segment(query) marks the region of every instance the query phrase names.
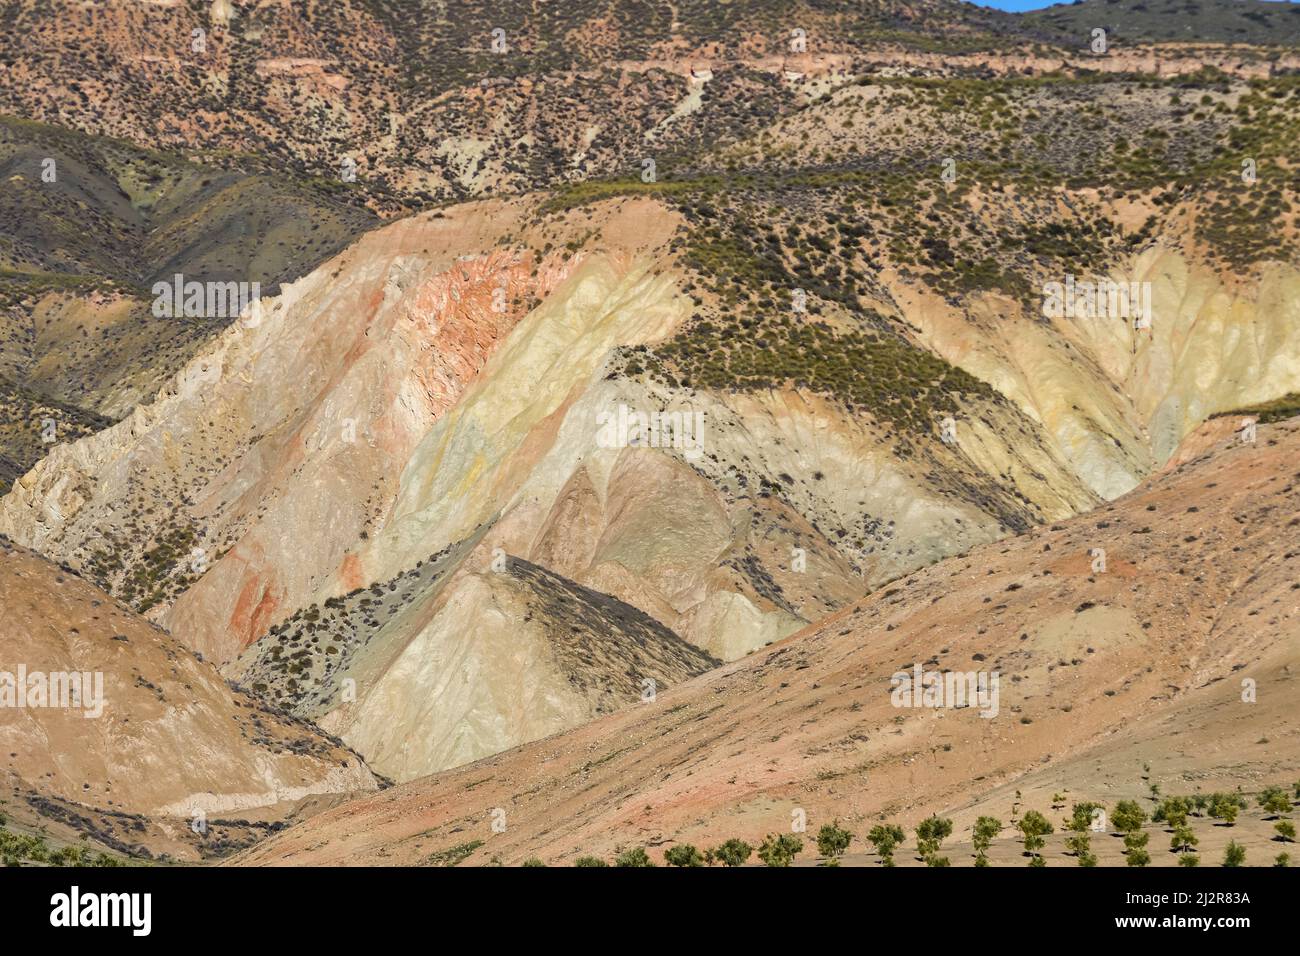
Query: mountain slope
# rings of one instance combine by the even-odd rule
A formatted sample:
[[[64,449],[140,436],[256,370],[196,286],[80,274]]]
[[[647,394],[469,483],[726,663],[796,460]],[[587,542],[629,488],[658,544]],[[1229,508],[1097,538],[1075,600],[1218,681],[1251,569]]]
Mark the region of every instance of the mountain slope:
[[[0,276],[0,380],[5,382],[5,423],[0,428],[0,480],[4,486],[37,462],[54,442],[64,442],[117,419],[154,392],[230,319],[223,315],[175,317],[154,310],[154,282],[158,282],[240,283],[265,295],[338,250],[376,220],[361,204],[348,201],[344,191],[286,177],[249,158],[226,160],[228,168],[207,167],[184,158],[51,126],[0,116]],[[52,417],[57,427],[50,437],[45,422]]]
[[[1076,0],[1068,4],[1059,4],[1023,13],[1019,19],[1028,28],[1050,31],[1058,36],[1067,35],[1088,38],[1094,28],[1104,28],[1110,37],[1122,43],[1149,41],[1216,42],[1295,46],[1300,40],[1300,8],[1294,4],[1249,0],[1228,3],[1197,0]]]
[[[0,500],[0,531],[69,565],[269,697],[355,744],[380,772],[406,779],[484,756],[637,700],[640,681],[680,682],[711,662],[747,656],[942,558],[1095,508],[1162,470],[1206,418],[1300,391],[1300,340],[1294,51],[1217,44],[1128,47],[1105,57],[1025,39],[1011,18],[945,3],[625,5],[592,1],[560,8],[510,4],[464,19],[439,4],[335,3],[76,7],[57,31],[22,3],[4,9],[35,34],[0,90],[32,114],[181,147],[204,165],[47,130],[79,175],[48,194],[23,180],[22,204],[65,231],[81,201],[96,211],[81,242],[41,246],[41,232],[15,227],[27,265],[97,268],[125,248],[161,269],[172,252],[206,266],[299,263],[287,248],[325,255],[363,205],[390,214],[446,198],[496,196],[423,211],[366,234],[220,329],[133,322],[133,299],[109,278],[62,290],[60,276],[36,276],[10,299],[19,329],[6,363],[125,420],[95,436],[55,447]],[[1046,289],[1077,280],[1136,289],[1146,315],[1048,312]],[[291,236],[237,200],[281,187],[267,165],[338,179],[343,159],[358,160],[358,183],[285,185],[280,195]],[[626,659],[599,636],[639,613],[637,653]],[[301,228],[316,202],[338,214],[320,242]],[[93,76],[120,65],[130,88],[106,91]],[[809,28],[809,52],[789,49],[790,21]],[[588,670],[571,665],[574,641],[599,657]],[[507,51],[487,48],[491,22],[504,23]],[[207,47],[189,47],[190,28],[207,23]],[[69,62],[93,77],[72,87]]]
[[[666,387],[618,372],[618,348],[651,342],[679,326],[689,305],[667,247],[682,225],[674,212],[642,199],[536,218],[536,199],[464,207],[395,224],[372,235],[225,334],[150,405],[88,442],[58,448],[0,504],[0,522],[23,540],[70,561],[207,653],[225,661],[297,611],[368,585],[388,582],[448,547],[458,554],[455,578],[487,570],[498,548],[638,608],[712,655],[729,659],[787,634],[862,592],[864,575],[878,581],[1017,526],[1078,510],[1095,500],[1071,480],[1026,419],[969,380],[971,430],[959,452],[929,438],[912,462],[897,459],[888,421],[861,421],[822,397],[784,389],[767,397]],[[698,449],[611,444],[597,422],[622,407],[694,409],[707,424]],[[387,734],[421,718],[417,695],[405,706],[367,692],[381,671],[357,679],[365,725]],[[387,657],[441,625],[409,614],[384,632]],[[375,738],[351,719],[346,739]],[[1004,472],[1022,484],[1013,494],[998,486]],[[899,341],[892,348],[919,361],[923,353]],[[520,245],[500,244],[515,229]],[[471,591],[491,604],[490,590]]]
[[[0,745],[10,816],[72,827],[121,852],[191,857],[220,850],[189,827],[198,812],[215,821],[250,819],[263,826],[288,814],[307,797],[376,789],[376,779],[357,756],[310,725],[271,710],[251,695],[228,686],[213,666],[78,577],[5,540],[0,540],[0,602],[6,611],[2,646],[7,697],[0,711]],[[87,676],[79,708],[51,692],[44,700],[35,696],[35,681],[73,673]],[[24,700],[14,696],[25,673],[31,696]]]
[[[101,417],[61,403],[48,401],[29,390],[17,387],[0,376],[0,488],[0,492],[7,491],[13,481],[28,471],[46,452],[51,444],[58,440],[73,440],[107,426],[111,421]]]
[[[230,320],[225,316],[166,317],[154,311],[154,284],[181,274],[184,282],[256,283],[261,294],[273,294],[284,281],[308,271],[375,223],[373,215],[349,198],[345,190],[283,176],[260,161],[239,158],[223,169],[116,141],[13,118],[0,118],[0,176],[7,182],[0,204],[0,285],[5,297],[0,319],[0,360],[6,377],[51,399],[117,418],[158,388],[201,344]]]
[[[555,864],[589,852],[606,857],[619,845],[714,844],[735,836],[757,843],[765,833],[788,831],[794,809],[805,810],[810,832],[834,818],[858,835],[881,818],[912,825],[931,812],[952,812],[960,841],[978,813],[1013,814],[1013,804],[1046,811],[1051,791],[1067,790],[1075,801],[1143,797],[1148,779],[1167,795],[1291,781],[1300,765],[1293,702],[1299,620],[1293,531],[1300,520],[1300,421],[1261,427],[1253,444],[1232,433],[1205,453],[1096,512],[983,547],[920,571],[769,649],[706,674],[647,703],[559,735],[338,808],[273,838],[239,859],[248,864],[417,863],[451,844],[484,840],[468,861],[518,863],[533,854]],[[891,676],[916,664],[933,671],[998,671],[997,714],[983,719],[980,708],[910,709],[891,706]],[[1242,698],[1245,677],[1256,683],[1257,704]],[[1106,551],[1104,571],[1094,567],[1097,548]]]
[[[1235,276],[1185,224],[1197,207],[1165,213],[1163,199],[1101,196],[1090,187],[961,185],[937,195],[923,181],[850,169],[829,176],[808,170],[769,181],[746,175],[725,186],[711,174],[665,184],[601,183],[555,194],[452,206],[375,231],[224,332],[146,407],[110,431],[55,451],[0,501],[0,530],[73,565],[222,663],[261,642],[238,671],[264,672],[278,642],[263,638],[294,615],[362,588],[392,582],[443,550],[455,553],[454,567],[410,596],[434,615],[405,614],[384,630],[372,663],[356,675],[356,701],[339,700],[332,682],[309,690],[330,708],[303,710],[353,743],[364,739],[377,769],[405,779],[521,741],[550,722],[407,758],[379,742],[426,725],[419,694],[376,693],[404,649],[438,641],[453,610],[442,593],[471,595],[483,614],[497,603],[491,589],[472,585],[500,551],[639,609],[714,658],[732,660],[804,627],[882,583],[988,540],[1093,508],[1157,471],[1187,434],[1208,416],[1296,391],[1300,360],[1295,265],[1243,248]],[[1072,271],[1151,283],[1149,329],[1115,316],[1042,317],[1033,287]],[[653,413],[696,424],[691,434],[610,435],[627,416]],[[1288,135],[1276,108],[1260,106],[1257,130],[1270,151]],[[1023,252],[1000,251],[1007,234],[1024,239]],[[805,311],[776,307],[803,290]]]
[[[392,212],[435,202],[551,187],[560,182],[638,172],[645,156],[682,156],[743,137],[778,116],[794,113],[831,84],[871,70],[974,74],[1094,70],[1194,72],[1202,64],[1259,76],[1296,67],[1296,18],[1274,4],[1197,0],[1190,37],[1188,5],[1150,2],[1141,15],[1124,13],[1107,58],[1088,52],[1092,27],[1116,22],[1118,6],[1054,8],[1039,17],[1021,17],[949,0],[770,0],[755,2],[582,0],[564,4],[355,0],[304,4],[242,0],[225,4],[5,0],[0,9],[3,36],[23,39],[1,47],[0,108],[21,116],[168,149],[203,150],[215,159],[253,153],[301,174],[338,180],[346,159],[356,163],[356,187],[376,209]],[[1172,36],[1192,43],[1139,45]],[[1243,39],[1276,47],[1228,47]]]
[[[429,582],[454,568],[454,562],[434,559],[389,582],[311,607],[278,625],[229,669],[255,692],[307,718],[316,719],[369,755],[368,759],[396,777],[410,777],[430,766],[452,766],[504,748],[576,726],[692,677],[720,663],[686,642],[643,612],[522,560],[502,555],[500,570],[459,575],[444,589]],[[394,642],[394,634],[417,634],[407,643]]]

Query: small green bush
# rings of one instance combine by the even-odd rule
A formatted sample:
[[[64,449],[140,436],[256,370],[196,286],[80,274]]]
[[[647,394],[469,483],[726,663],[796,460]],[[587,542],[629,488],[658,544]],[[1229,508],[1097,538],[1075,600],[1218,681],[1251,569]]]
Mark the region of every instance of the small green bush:
[[[790,866],[794,858],[803,848],[803,841],[789,834],[774,835],[768,834],[758,851],[759,858],[769,867],[786,867]]]

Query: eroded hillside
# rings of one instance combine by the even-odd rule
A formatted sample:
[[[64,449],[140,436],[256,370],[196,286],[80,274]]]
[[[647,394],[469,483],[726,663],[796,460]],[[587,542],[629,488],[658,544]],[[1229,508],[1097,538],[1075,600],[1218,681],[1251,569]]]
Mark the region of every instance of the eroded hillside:
[[[680,215],[649,200],[614,200],[589,210],[541,215],[534,199],[413,218],[376,232],[233,327],[182,371],[154,403],[90,441],[57,448],[5,501],[3,523],[16,535],[82,569],[207,653],[225,661],[301,609],[401,575],[444,548],[459,549],[460,564],[421,590],[460,615],[495,604],[493,588],[464,588],[458,580],[491,570],[497,553],[520,557],[640,609],[709,654],[729,659],[792,632],[883,579],[1004,532],[1088,506],[1096,499],[1071,479],[1027,419],[994,393],[883,328],[877,346],[911,376],[958,376],[941,393],[972,424],[957,449],[924,432],[908,455],[889,415],[866,416],[805,388],[732,392],[658,383],[620,369],[624,350],[670,337],[690,314],[684,271],[670,247],[685,229]],[[682,409],[706,423],[690,442],[653,447],[605,434],[598,421],[623,409]],[[424,720],[419,706],[400,718],[382,684],[383,667],[358,674],[357,699],[323,722],[348,738]],[[387,661],[409,643],[433,641],[443,626],[412,613],[384,631]],[[456,754],[463,760],[518,741],[496,735]],[[909,427],[915,435],[929,413],[916,405]],[[509,231],[523,232],[520,246],[501,241]],[[1024,483],[1009,491],[1004,474]]]
[[[384,774],[404,781],[487,756],[644,701],[840,614],[867,594],[945,559],[1094,510],[1180,462],[1202,422],[1300,392],[1296,52],[1213,36],[1193,45],[1166,42],[1177,13],[1165,7],[1097,53],[1068,16],[1029,22],[948,2],[699,4],[506,6],[450,19],[440,5],[231,3],[143,6],[112,1],[67,11],[81,42],[18,2],[2,11],[33,38],[8,56],[0,103],[85,132],[11,122],[5,129],[13,196],[3,375],[30,392],[123,420],[92,435],[102,419],[53,414],[58,441],[34,438],[39,405],[16,403],[0,532],[69,566],[218,664],[251,693],[337,734]],[[144,315],[137,284],[182,267],[222,279],[266,276],[266,289],[236,320],[205,325]],[[1048,290],[1078,284],[1124,290],[1083,299],[1086,309],[1050,311]],[[1276,43],[1289,42],[1290,18],[1249,6],[1229,26],[1268,20]],[[30,177],[52,149],[66,175],[53,190]],[[87,136],[87,131],[185,150],[177,157]],[[101,70],[121,68],[126,88],[104,86]],[[368,210],[403,217],[352,239],[376,220]]]
[[[227,158],[225,168],[201,165],[184,157],[10,117],[0,117],[0,176],[6,184],[0,199],[0,381],[5,391],[4,424],[0,428],[0,488],[33,465],[55,444],[70,441],[121,417],[148,398],[235,316],[228,314],[160,315],[154,283],[234,283],[268,295],[344,246],[376,220],[360,203],[349,203],[341,188],[286,177],[251,157]]]
[[[1268,265],[1248,290],[1230,292],[1216,272],[1136,230],[1110,225],[1094,256],[1156,278],[1151,330],[1089,317],[1042,321],[1004,291],[1008,312],[993,316],[988,293],[940,292],[934,262],[904,274],[898,244],[836,212],[878,200],[876,188],[851,182],[811,188],[799,181],[779,185],[781,206],[765,236],[746,219],[769,196],[764,186],[558,204],[536,197],[461,206],[405,220],[370,235],[227,330],[148,405],[111,430],[54,451],[0,503],[0,526],[17,539],[69,562],[267,694],[357,745],[381,772],[407,779],[573,725],[601,711],[602,700],[585,695],[519,712],[515,681],[550,697],[567,687],[545,615],[537,650],[549,671],[512,658],[500,671],[487,632],[467,622],[499,617],[507,631],[528,621],[530,603],[510,597],[508,560],[516,557],[638,610],[713,657],[733,660],[818,620],[879,584],[976,545],[1092,508],[1154,472],[1201,419],[1296,389],[1295,270]],[[977,192],[938,204],[955,228],[1030,232],[1062,220],[1061,201],[1009,206],[996,221]],[[347,617],[350,642],[335,644],[321,622],[363,589],[401,590],[398,605]],[[675,432],[615,434],[627,415],[677,413]],[[669,684],[699,671],[640,669],[614,700],[633,703],[643,679]],[[419,688],[455,673],[466,689],[430,711]],[[1064,255],[1051,247],[1019,267],[1040,277]],[[804,286],[806,310],[783,310],[776,300]],[[1028,295],[1029,278],[1008,268],[1006,282]],[[290,630],[311,646],[283,646]]]
[[[862,838],[868,826],[886,819],[909,826],[935,811],[955,819],[954,844],[966,842],[975,816],[990,812],[1005,821],[1032,807],[1056,818],[1049,804],[1147,798],[1150,783],[1167,795],[1258,789],[1294,778],[1297,763],[1294,701],[1300,616],[1294,531],[1300,523],[1300,421],[1260,427],[1255,442],[1229,430],[1188,462],[1096,512],[983,547],[916,572],[771,648],[708,673],[649,702],[563,734],[333,810],[270,840],[241,858],[244,863],[430,863],[454,845],[468,866],[494,858],[514,865],[533,855],[555,865],[588,854],[609,858],[619,847],[648,846],[655,857],[677,842],[709,847],[736,836],[757,845],[766,833],[789,832],[794,811],[803,810],[810,833],[834,819]],[[957,708],[894,707],[892,675],[918,666],[926,671],[998,673],[997,698]],[[1263,863],[1269,836],[1252,822],[1233,831]],[[1114,838],[1095,835],[1107,864],[1119,863]],[[1074,865],[1057,838],[1049,852],[1051,865]],[[1157,847],[1154,862],[1172,866],[1178,857]],[[1017,861],[1019,848],[1008,841],[1002,861]]]
[[[229,686],[211,663],[121,606],[84,580],[5,540],[0,540],[0,599],[5,623],[0,642],[4,703],[0,710],[0,749],[5,757],[0,779],[8,819],[40,826],[70,842],[80,833],[113,852],[139,857],[167,855],[187,859],[221,854],[258,839],[307,800],[376,789],[378,783],[359,756],[310,725],[268,708],[264,702]],[[55,679],[69,682],[78,679],[76,692],[59,693]]]

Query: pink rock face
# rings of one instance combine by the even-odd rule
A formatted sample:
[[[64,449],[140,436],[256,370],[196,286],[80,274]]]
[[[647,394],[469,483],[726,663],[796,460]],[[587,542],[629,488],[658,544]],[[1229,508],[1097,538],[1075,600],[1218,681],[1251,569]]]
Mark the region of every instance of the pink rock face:
[[[527,309],[529,299],[541,299],[568,276],[576,261],[554,255],[540,262],[530,253],[496,248],[480,253],[460,253],[465,236],[458,222],[429,218],[399,223],[368,237],[338,260],[323,267],[254,330],[255,352],[240,372],[228,367],[212,398],[214,405],[234,405],[249,431],[217,478],[203,490],[204,509],[225,535],[228,550],[176,603],[165,619],[197,647],[221,660],[229,659],[289,613],[314,601],[370,583],[356,552],[389,511],[403,466],[429,427],[453,405]],[[183,425],[211,436],[222,424],[202,413]],[[176,416],[184,422],[191,412],[177,407]]]
[[[273,623],[279,603],[274,596],[274,572],[263,577],[255,576],[249,577],[239,595],[230,623],[230,632],[237,637],[262,633]],[[247,643],[246,638],[240,645]]]

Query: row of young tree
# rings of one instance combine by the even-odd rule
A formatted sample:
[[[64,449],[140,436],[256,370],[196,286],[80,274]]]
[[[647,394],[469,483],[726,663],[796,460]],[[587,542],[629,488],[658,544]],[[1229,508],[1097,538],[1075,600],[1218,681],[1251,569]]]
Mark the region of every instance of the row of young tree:
[[[701,850],[691,844],[678,844],[665,851],[664,858],[668,866],[693,867],[717,865],[736,867],[744,865],[754,853],[754,847],[746,841],[732,838],[716,847]],[[769,866],[789,866],[804,847],[803,840],[793,834],[767,835],[758,849],[758,858]],[[656,865],[642,847],[635,847],[620,852],[615,858],[614,867],[651,867]],[[577,859],[573,865],[580,867],[605,867],[610,865],[598,857],[585,856]],[[524,866],[544,866],[540,860],[533,858],[524,862]],[[839,828],[825,826],[821,829],[823,834]],[[845,832],[846,837],[844,849],[852,837]]]
[[[1242,792],[1163,797],[1153,788],[1155,806],[1150,815],[1134,800],[1118,801],[1109,815],[1109,824],[1123,836],[1126,865],[1142,868],[1150,863],[1148,822],[1163,826],[1170,835],[1170,852],[1177,853],[1179,866],[1199,866],[1198,838],[1192,827],[1191,818],[1208,816],[1227,828],[1235,825],[1239,813],[1250,806]],[[1104,804],[1086,801],[1074,804],[1062,827],[1069,833],[1064,846],[1079,866],[1094,867],[1098,862],[1091,843],[1093,832],[1107,832]],[[665,851],[664,860],[669,866],[743,866],[756,851],[749,843],[733,837],[718,846],[702,850],[690,844],[678,844]],[[923,820],[915,829],[918,858],[933,868],[951,866],[951,860],[939,852],[954,830],[952,820],[935,815]],[[1018,831],[1030,867],[1046,866],[1042,851],[1055,828],[1043,813],[1030,809],[1014,821],[1012,829]],[[1287,844],[1296,840],[1295,824],[1289,819],[1293,798],[1281,787],[1273,786],[1257,795],[1258,805],[1274,823],[1275,841]],[[758,859],[768,866],[789,867],[805,847],[802,839],[792,834],[768,834],[757,850]],[[855,837],[836,822],[821,826],[814,840],[823,866],[838,866]],[[884,867],[895,866],[895,851],[906,843],[906,833],[900,826],[886,822],[873,825],[866,835]],[[1007,828],[999,818],[980,815],[971,830],[976,867],[989,867],[988,851],[993,841]],[[642,847],[620,851],[615,860],[615,867],[656,866]],[[1226,867],[1244,866],[1247,851],[1234,840],[1229,840],[1221,864]],[[604,860],[590,856],[577,859],[575,866],[609,866]],[[1273,859],[1276,867],[1290,866],[1290,854],[1282,851]],[[1064,808],[1064,797],[1055,795],[1052,808]],[[540,859],[527,860],[524,866],[542,866]],[[1294,798],[1300,801],[1300,781],[1294,785]]]

